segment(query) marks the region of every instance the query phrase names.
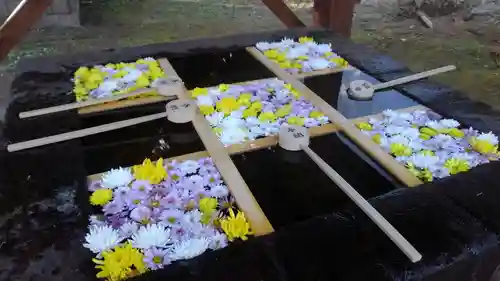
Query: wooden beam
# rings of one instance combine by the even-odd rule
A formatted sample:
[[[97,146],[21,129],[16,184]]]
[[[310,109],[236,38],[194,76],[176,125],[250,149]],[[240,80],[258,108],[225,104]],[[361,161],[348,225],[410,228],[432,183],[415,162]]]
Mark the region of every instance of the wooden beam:
[[[350,37],[351,33],[354,10],[357,0],[331,0],[328,25],[330,29],[346,37]]]
[[[24,38],[31,28],[43,15],[46,10],[52,4],[53,0],[22,0],[0,28],[0,61],[6,58],[10,51]]]
[[[281,22],[289,28],[305,27],[305,25],[285,3],[281,0],[261,0],[273,13]]]

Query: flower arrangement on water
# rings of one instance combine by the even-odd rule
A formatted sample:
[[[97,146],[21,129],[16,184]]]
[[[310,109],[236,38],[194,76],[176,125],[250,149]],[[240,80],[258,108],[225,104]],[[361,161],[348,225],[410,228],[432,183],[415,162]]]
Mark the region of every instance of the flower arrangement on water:
[[[109,63],[103,66],[99,65],[91,67],[80,67],[74,74],[73,80],[74,84],[73,92],[77,101],[83,101],[89,99],[96,99],[109,97],[114,95],[125,94],[138,89],[147,88],[155,88],[164,82],[165,75],[158,62],[154,59],[149,57],[129,63]]]
[[[355,125],[368,135],[386,151],[394,156],[396,160],[405,165],[411,172],[424,181],[428,182],[462,172],[467,171],[473,167],[499,159],[500,155],[498,148],[498,137],[491,133],[480,133],[472,128],[462,129],[458,121],[451,119],[446,119],[431,111],[416,110],[410,113],[385,110],[381,120],[371,118],[368,122],[362,122]]]
[[[228,243],[237,239],[247,240],[252,231],[243,213],[235,208],[233,198],[224,184],[218,171],[209,157],[195,161],[191,160],[165,163],[161,159],[154,163],[148,159],[131,169],[113,169],[102,176],[101,180],[91,183],[89,187],[91,205],[102,207],[99,213],[90,217],[90,225],[83,246],[93,252],[96,256],[93,260],[99,270],[97,277],[113,281],[123,280],[153,270],[160,269],[175,261],[193,258],[209,250],[214,250],[226,247]]]
[[[224,145],[235,144],[265,136],[278,134],[280,127],[286,124],[304,126],[308,128],[328,123],[329,119],[307,100],[288,84],[280,80],[274,78],[255,81],[237,85],[230,85],[222,84],[216,87],[204,88],[196,88],[191,91],[192,98],[196,98],[200,110],[204,115]]]
[[[297,41],[287,38],[282,39],[280,42],[258,42],[255,47],[265,55],[269,59],[280,65],[280,67],[292,74],[309,72],[331,68],[345,68],[349,66],[348,62],[333,52],[330,44],[324,44],[316,43],[312,37],[300,37]]]

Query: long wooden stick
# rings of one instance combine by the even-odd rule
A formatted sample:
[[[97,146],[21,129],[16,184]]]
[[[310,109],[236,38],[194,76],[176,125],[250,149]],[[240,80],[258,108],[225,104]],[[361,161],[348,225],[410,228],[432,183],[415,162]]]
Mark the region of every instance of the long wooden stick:
[[[192,122],[194,127],[218,170],[226,183],[231,193],[234,197],[239,207],[246,215],[251,225],[255,235],[264,235],[274,232],[274,230],[246,183],[231,159],[226,149],[217,137],[213,132],[208,122],[198,110]],[[179,77],[169,61],[165,59],[160,59],[159,64],[167,75],[172,75]],[[183,92],[179,93],[178,99],[191,99],[185,87]]]
[[[101,104],[109,102],[117,101],[131,97],[140,96],[138,95],[154,92],[156,89],[150,89],[144,88],[146,89],[139,89],[130,93],[125,94],[117,95],[111,97],[99,99],[94,99],[85,101],[66,104],[55,106],[39,109],[29,111],[21,112],[18,117],[22,119],[33,117],[65,111]]]
[[[116,122],[69,132],[50,136],[17,143],[11,144],[7,146],[7,151],[12,152],[37,147],[50,144],[69,140],[105,132],[110,131],[151,121],[158,119],[165,118],[167,115],[166,111],[161,113],[159,113],[140,117]]]
[[[421,260],[422,256],[399,232],[362,196],[346,181],[318,155],[307,146],[302,145],[301,148],[318,166],[332,181],[336,183],[339,187],[382,231],[383,231],[412,262],[416,262]]]
[[[384,89],[403,84],[415,81],[422,79],[439,74],[455,70],[457,66],[451,65],[447,65],[449,66],[442,67],[427,71],[411,75],[393,80],[386,82],[373,85],[373,90],[375,91]]]
[[[290,84],[307,99],[317,107],[352,140],[386,169],[407,186],[412,187],[422,184],[422,181],[400,164],[391,156],[354,126],[351,122],[329,104],[317,95],[302,83],[286,72],[275,63],[269,60],[259,51],[253,47],[248,47],[247,51],[274,73],[279,78]]]

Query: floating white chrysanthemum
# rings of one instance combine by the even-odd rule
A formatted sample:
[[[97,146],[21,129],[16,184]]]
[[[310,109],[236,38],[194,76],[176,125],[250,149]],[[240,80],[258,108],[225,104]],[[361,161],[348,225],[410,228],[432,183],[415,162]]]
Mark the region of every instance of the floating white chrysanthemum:
[[[210,249],[215,250],[219,249],[224,248],[228,245],[228,240],[225,234],[221,233],[216,233],[215,235],[211,236],[209,246]]]
[[[460,123],[457,121],[453,119],[443,119],[439,121],[440,125],[441,125],[447,128],[456,128],[460,126]]]
[[[103,226],[93,225],[89,227],[89,233],[85,237],[86,244],[85,242],[83,245],[86,249],[87,248],[94,253],[98,254],[104,251],[109,250],[113,248],[117,245],[123,240],[120,236],[118,231],[109,226]]]
[[[264,51],[268,50],[272,48],[272,45],[268,42],[266,42],[262,41],[264,42],[259,42],[256,44],[256,48],[261,51]]]
[[[332,51],[331,46],[330,44],[317,44],[316,49],[318,52],[323,53],[331,52]]]
[[[416,154],[415,154],[410,157],[409,156],[408,162],[410,162],[416,167],[422,169],[428,169],[434,167],[439,161],[439,157],[437,157],[432,155]]]
[[[99,89],[105,92],[109,92],[110,93],[114,91],[118,88],[118,82],[115,80],[107,80],[109,81],[104,81],[99,87]]]
[[[498,137],[496,136],[491,132],[487,133],[482,133],[476,138],[479,140],[485,141],[493,145],[497,145],[498,143]]]
[[[170,241],[170,231],[163,226],[159,224],[151,224],[139,228],[139,230],[132,237],[131,241],[133,246],[137,248],[143,249],[147,249],[153,247],[160,247],[158,248],[165,247]]]
[[[197,103],[200,105],[206,105],[213,106],[215,103],[213,98],[209,95],[201,95],[197,97]]]
[[[190,160],[186,160],[178,165],[178,169],[186,174],[196,173],[198,169],[200,166],[198,162],[196,161]]]
[[[124,224],[120,227],[120,235],[123,237],[130,237],[137,233],[137,232],[139,229],[139,224],[135,222],[131,221]]]
[[[328,60],[320,58],[316,58],[314,59],[310,59],[308,62],[310,66],[313,70],[320,70],[329,68],[331,64]]]
[[[172,252],[169,256],[173,261],[178,260],[189,259],[200,255],[206,251],[209,248],[210,242],[207,238],[202,237],[200,238],[195,238],[187,240],[174,244],[173,249],[172,247]]]
[[[240,128],[236,127],[237,128],[227,128],[222,132],[220,136],[220,140],[224,145],[228,145],[240,143],[246,140],[247,138],[247,132]]]
[[[134,178],[129,169],[119,168],[117,169],[113,169],[102,176],[101,183],[102,187],[106,188],[111,189],[122,186],[126,186],[131,183],[134,179]]]

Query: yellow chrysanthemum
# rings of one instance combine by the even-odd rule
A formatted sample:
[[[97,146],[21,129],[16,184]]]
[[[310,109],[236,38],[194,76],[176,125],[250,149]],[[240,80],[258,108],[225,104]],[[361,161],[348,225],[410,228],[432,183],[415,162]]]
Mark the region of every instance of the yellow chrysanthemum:
[[[280,108],[275,112],[275,116],[279,118],[281,118],[286,116],[291,113],[292,106],[291,104],[287,104]]]
[[[308,37],[305,36],[301,37],[300,37],[298,41],[300,42],[298,43],[303,43],[314,42],[314,41],[312,37]]]
[[[273,59],[275,59],[279,54],[279,52],[277,50],[271,49],[269,50],[267,50],[262,53],[268,58]]]
[[[125,244],[116,246],[112,251],[107,251],[102,253],[102,259],[92,259],[96,265],[96,268],[101,270],[96,276],[99,278],[104,278],[110,281],[120,281],[145,273],[147,269],[144,263],[144,255],[137,249],[133,248],[129,242]]]
[[[426,140],[430,140],[431,138],[431,136],[426,134],[420,133],[419,136],[420,139]]]
[[[214,107],[209,105],[200,105],[199,108],[201,113],[205,115],[210,115],[214,113],[215,111]]]
[[[201,88],[197,87],[192,90],[191,91],[191,96],[192,98],[196,98],[201,95],[208,95],[208,89],[206,88]]]
[[[231,241],[238,238],[244,240],[248,240],[247,235],[252,235],[253,233],[250,228],[250,224],[247,221],[244,214],[240,210],[235,217],[233,209],[229,209],[229,217],[220,220],[220,225],[222,229],[227,236],[228,240]]]
[[[311,111],[310,115],[308,116],[311,118],[316,118],[314,119],[319,118],[324,116],[324,114],[322,112],[318,111]]]
[[[301,66],[303,65],[297,62],[293,62],[291,66],[291,67],[295,69],[300,69],[298,70],[302,69],[303,66]]]
[[[431,150],[423,150],[419,153],[426,156],[433,156],[436,154]]]
[[[113,195],[113,191],[110,189],[96,189],[92,194],[90,198],[90,202],[92,205],[99,206],[103,206],[109,202],[112,199]]]
[[[146,158],[141,165],[137,165],[132,167],[134,177],[139,180],[146,180],[153,184],[157,184],[167,177],[167,172],[163,165],[163,160],[161,157],[156,163],[156,165],[152,163],[150,159]]]
[[[450,158],[444,163],[444,167],[446,167],[451,175],[453,175],[462,172],[468,171],[470,168],[469,164],[466,160],[454,158]]]
[[[435,136],[439,134],[437,131],[437,130],[427,127],[422,127],[424,128],[420,128],[420,130],[419,130],[421,134],[423,134],[427,135],[431,137]]]
[[[381,140],[382,136],[381,134],[376,134],[372,136],[372,139],[375,143],[380,144],[381,144]]]
[[[494,154],[498,151],[498,146],[493,144],[492,143],[485,140],[482,140],[475,137],[472,137],[469,141],[469,143],[474,150],[482,154]]]
[[[218,87],[219,91],[223,92],[227,91],[230,87],[229,85],[225,84],[220,84]]]
[[[261,121],[267,121],[274,122],[276,118],[276,117],[273,112],[263,112],[259,115],[258,119]]]
[[[250,107],[252,109],[258,112],[260,112],[262,110],[263,106],[261,102],[260,101],[256,101],[252,103]]]
[[[305,122],[305,118],[296,116],[292,116],[287,119],[287,123],[291,125],[303,126]]]
[[[244,118],[252,117],[256,117],[258,113],[257,110],[256,110],[252,108],[248,108],[243,111],[242,116]]]
[[[366,122],[360,122],[355,124],[357,128],[361,129],[359,130],[371,131],[372,129],[372,125],[370,123]]]
[[[456,138],[463,138],[465,135],[465,133],[461,130],[457,128],[453,128],[449,130],[448,134]]]
[[[237,103],[244,106],[249,106],[251,105],[251,101],[252,95],[251,93],[242,93],[238,98]]]
[[[292,62],[286,60],[282,62],[279,62],[279,66],[282,68],[292,68]]]
[[[421,171],[418,176],[421,179],[425,182],[431,182],[433,179],[432,171],[431,173],[430,171],[426,169],[422,171]]]
[[[136,86],[140,88],[144,88],[148,87],[150,83],[149,79],[145,75],[141,75],[136,81]]]
[[[216,106],[217,110],[225,114],[225,115],[229,115],[232,112],[238,109],[239,109],[240,106],[237,101],[235,97],[224,97],[216,103]]]
[[[390,150],[393,155],[398,156],[410,156],[412,153],[412,149],[409,147],[400,143],[392,143],[390,146]]]

